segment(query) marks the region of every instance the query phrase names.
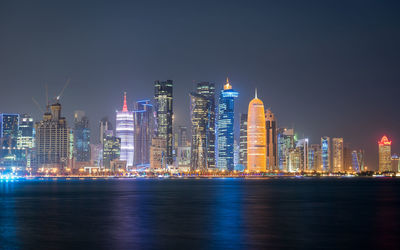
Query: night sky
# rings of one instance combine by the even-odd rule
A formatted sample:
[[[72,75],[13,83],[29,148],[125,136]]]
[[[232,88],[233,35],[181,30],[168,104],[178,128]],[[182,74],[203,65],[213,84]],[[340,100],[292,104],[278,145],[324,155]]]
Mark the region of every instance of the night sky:
[[[71,127],[73,110],[84,110],[89,117],[93,131],[93,143],[98,139],[98,120],[107,115],[115,124],[115,109],[121,109],[123,92],[127,91],[130,110],[135,100],[153,97],[153,80],[174,79],[174,104],[176,125],[189,125],[189,93],[198,81],[212,81],[221,89],[227,75],[240,95],[236,103],[237,113],[246,112],[248,103],[254,95],[254,88],[258,88],[258,96],[276,115],[279,126],[294,127],[300,137],[309,137],[312,143],[320,143],[320,136],[342,137],[355,148],[365,148],[367,156],[367,164],[372,167],[377,164],[377,141],[386,133],[393,142],[392,152],[400,152],[400,63],[400,1],[193,1],[32,1],[2,0],[0,4],[0,112],[30,113],[38,120],[42,114],[32,101],[33,96],[45,107],[45,82],[49,85],[50,96],[56,96],[62,88],[67,77],[72,79],[61,100],[63,111]]]

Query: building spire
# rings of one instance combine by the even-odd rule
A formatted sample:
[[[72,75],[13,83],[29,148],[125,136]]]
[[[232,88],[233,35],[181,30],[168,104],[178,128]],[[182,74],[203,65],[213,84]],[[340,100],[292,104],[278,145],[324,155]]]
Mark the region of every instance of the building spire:
[[[232,89],[232,85],[231,87],[228,76],[226,79],[226,84],[224,86],[224,90]]]
[[[126,92],[124,92],[124,98],[123,109],[122,110],[123,112],[127,112],[128,110],[126,100]]]
[[[255,99],[258,99],[257,94],[257,88],[255,88]]]

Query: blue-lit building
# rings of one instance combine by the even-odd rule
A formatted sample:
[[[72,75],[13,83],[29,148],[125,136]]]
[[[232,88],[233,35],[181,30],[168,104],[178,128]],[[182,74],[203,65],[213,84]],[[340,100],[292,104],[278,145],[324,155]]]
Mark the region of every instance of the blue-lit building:
[[[133,112],[134,118],[134,166],[145,166],[150,164],[150,149],[153,138],[155,134],[155,115],[153,107],[149,100],[140,100],[135,103],[135,108]]]
[[[229,82],[228,77],[226,83],[220,94],[218,110],[217,135],[217,147],[218,151],[217,156],[217,168],[221,170],[225,170],[234,171],[234,99],[238,97],[238,92],[232,89],[232,87]]]
[[[288,171],[288,167],[289,153],[293,148],[294,150],[295,142],[294,135],[294,131],[295,130],[291,129],[282,128],[278,130],[277,137],[277,164],[279,171],[283,171],[287,172]]]
[[[74,138],[75,142],[74,143],[76,156],[75,159],[78,162],[89,162],[90,160],[91,153],[90,152],[90,134],[89,121],[84,112],[82,111],[75,111],[74,118]]]
[[[325,136],[321,138],[321,155],[322,167],[322,171],[327,172],[331,170],[331,145],[330,138]]]
[[[13,114],[1,113],[0,116],[0,130],[1,150],[1,154],[0,156],[3,157],[10,155],[15,155],[16,153],[17,145],[17,141],[19,133],[19,122],[20,118],[19,114]]]

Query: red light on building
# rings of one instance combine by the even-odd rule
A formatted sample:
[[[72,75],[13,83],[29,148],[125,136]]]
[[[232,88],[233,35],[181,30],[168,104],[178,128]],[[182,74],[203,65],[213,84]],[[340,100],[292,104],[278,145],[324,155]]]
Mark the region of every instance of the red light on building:
[[[390,146],[392,142],[393,141],[389,141],[387,137],[388,136],[383,136],[381,140],[378,142],[379,146]]]

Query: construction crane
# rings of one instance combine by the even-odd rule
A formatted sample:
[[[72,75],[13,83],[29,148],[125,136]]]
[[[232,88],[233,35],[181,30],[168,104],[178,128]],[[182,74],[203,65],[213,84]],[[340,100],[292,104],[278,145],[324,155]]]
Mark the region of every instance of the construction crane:
[[[69,84],[70,82],[70,78],[68,77],[64,85],[64,86],[61,91],[56,97],[55,99],[57,103],[59,101],[63,94],[63,93]]]

